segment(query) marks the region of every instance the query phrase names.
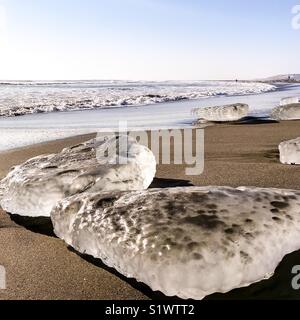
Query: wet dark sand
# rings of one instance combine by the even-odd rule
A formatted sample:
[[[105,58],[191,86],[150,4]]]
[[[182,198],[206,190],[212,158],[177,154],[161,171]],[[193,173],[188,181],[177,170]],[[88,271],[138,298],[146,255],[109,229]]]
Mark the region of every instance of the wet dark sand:
[[[87,256],[79,255],[54,236],[51,229],[51,223],[49,219],[30,220],[19,217],[13,217],[0,210],[0,265],[5,265],[7,276],[7,290],[0,290],[0,299],[157,299],[166,299],[163,295],[152,291],[146,286],[125,278],[113,270],[106,267],[100,261]],[[218,185],[271,187],[300,189],[300,166],[286,166],[279,163],[278,156],[278,144],[282,141],[300,136],[300,121],[277,123],[261,123],[222,125],[213,126],[205,129],[205,172],[199,176],[185,176],[185,166],[165,165],[158,165],[157,179],[153,182],[152,187],[174,187],[178,185]],[[267,299],[288,298],[300,298],[300,291],[296,291],[291,288],[291,282],[292,278],[291,269],[295,264],[300,264],[300,251],[288,256],[284,259],[271,279],[242,289],[235,290],[227,294],[217,294],[207,298],[220,299],[240,298],[244,299],[259,298]],[[0,177],[5,176],[10,167],[37,155],[60,151],[63,147],[72,145],[90,139],[93,135],[89,135],[41,144],[7,152],[0,153]]]

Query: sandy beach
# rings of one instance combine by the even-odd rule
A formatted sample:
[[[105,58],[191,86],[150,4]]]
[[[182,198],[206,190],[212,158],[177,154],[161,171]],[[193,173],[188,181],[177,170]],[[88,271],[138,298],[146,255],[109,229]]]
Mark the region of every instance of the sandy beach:
[[[49,220],[34,222],[10,216],[1,210],[0,215],[0,264],[5,266],[7,275],[7,290],[0,290],[0,299],[158,299],[165,299],[162,294],[153,292],[146,286],[124,277],[113,270],[106,267],[98,260],[88,257],[83,257],[67,247],[63,241],[57,238],[52,234]],[[294,138],[300,135],[300,121],[294,121],[277,123],[237,124],[226,124],[209,127],[205,129],[205,172],[199,176],[186,176],[184,165],[158,165],[157,176],[151,187],[160,187],[192,184],[197,186],[214,185],[271,187],[300,189],[300,166],[288,166],[280,164],[278,157],[278,144],[282,141]],[[300,298],[300,294],[292,290],[290,285],[291,275],[290,266],[300,262],[300,252],[288,256],[279,267],[273,278],[258,284],[254,284],[249,288],[239,289],[227,294],[216,295],[209,297],[214,299],[247,298]],[[86,135],[32,146],[0,153],[0,175],[2,179],[11,167],[37,155],[55,152],[59,152],[62,148],[76,144],[90,139],[94,135]]]

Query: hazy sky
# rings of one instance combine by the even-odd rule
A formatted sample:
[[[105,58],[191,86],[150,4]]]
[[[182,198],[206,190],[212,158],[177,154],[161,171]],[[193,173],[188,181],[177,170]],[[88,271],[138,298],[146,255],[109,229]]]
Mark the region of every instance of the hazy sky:
[[[262,77],[282,73],[300,73],[300,30],[294,30],[291,25],[293,5],[300,4],[300,0],[136,0],[0,0],[0,79],[142,79],[149,80],[176,79],[222,79]]]

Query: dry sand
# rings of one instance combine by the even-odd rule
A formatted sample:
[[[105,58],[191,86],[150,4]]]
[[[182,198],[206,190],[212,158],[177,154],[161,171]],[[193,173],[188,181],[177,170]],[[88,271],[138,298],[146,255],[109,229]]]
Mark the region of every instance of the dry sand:
[[[100,261],[87,257],[82,257],[66,246],[64,242],[54,237],[48,220],[42,222],[37,225],[20,218],[14,218],[14,223],[6,212],[0,211],[0,265],[5,266],[7,275],[7,290],[0,290],[0,299],[143,299],[152,298],[156,299],[165,298],[161,294],[152,292],[149,288],[133,280],[129,280],[103,265]],[[185,166],[163,165],[158,166],[157,179],[152,186],[184,185],[189,183],[181,180],[189,180],[195,185],[216,185],[274,187],[300,189],[300,166],[286,166],[279,163],[278,156],[278,144],[282,141],[300,136],[300,121],[295,121],[281,123],[220,125],[209,127],[205,130],[205,170],[202,175],[195,177],[185,177]],[[300,252],[296,252],[284,259],[272,279],[251,286],[245,289],[239,289],[225,295],[215,295],[209,298],[221,299],[240,298],[300,298],[300,293],[292,289],[290,284],[292,279],[291,268],[294,264],[300,264]],[[92,135],[51,142],[6,152],[0,153],[0,177],[6,176],[9,168],[34,156],[46,153],[57,152],[63,148],[89,139]],[[164,180],[170,178],[174,180]]]

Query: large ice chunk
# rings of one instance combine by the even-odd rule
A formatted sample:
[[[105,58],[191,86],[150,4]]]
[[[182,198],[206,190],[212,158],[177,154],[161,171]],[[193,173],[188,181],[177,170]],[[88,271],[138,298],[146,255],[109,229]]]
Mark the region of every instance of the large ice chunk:
[[[51,214],[56,235],[80,252],[99,258],[107,265],[116,269],[125,276],[134,278],[149,285],[153,290],[159,290],[170,297],[176,295],[182,298],[200,299],[207,295],[217,292],[226,292],[234,288],[242,287],[270,277],[284,256],[300,248],[300,191],[274,189],[215,187],[184,187],[167,189],[149,189],[145,191],[122,193],[105,193],[76,195],[60,202],[54,209]]]
[[[285,98],[281,99],[280,106],[283,106],[291,104],[296,104],[300,103],[300,97],[287,97],[289,98]]]
[[[237,103],[239,104],[235,104],[219,106],[199,108],[193,109],[192,112],[193,115],[197,116],[200,121],[212,121],[219,122],[236,121],[248,115],[249,110],[249,106],[245,104],[243,104]]]
[[[28,216],[50,216],[50,212],[53,206],[60,200],[71,195],[84,192],[140,190],[148,188],[156,174],[156,161],[152,152],[144,146],[139,144],[132,138],[128,139],[125,150],[117,147],[115,156],[112,152],[105,155],[105,148],[113,148],[119,144],[121,140],[127,139],[127,136],[109,138],[104,141],[92,140],[74,147],[68,148],[57,154],[44,155],[33,158],[14,168],[0,183],[1,198],[0,203],[3,209],[13,214]]]
[[[271,117],[277,120],[295,120],[300,119],[300,103],[296,104],[292,104],[284,105],[276,107],[272,110]]]
[[[297,138],[292,140],[291,140],[283,142],[279,145],[280,157],[280,159],[281,163],[286,164],[300,164],[300,137]]]

